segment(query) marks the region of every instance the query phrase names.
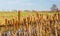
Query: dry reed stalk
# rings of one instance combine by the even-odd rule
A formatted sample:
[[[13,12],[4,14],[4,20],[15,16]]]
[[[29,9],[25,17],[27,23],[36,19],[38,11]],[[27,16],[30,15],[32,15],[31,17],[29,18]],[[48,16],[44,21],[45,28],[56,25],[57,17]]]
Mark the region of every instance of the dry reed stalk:
[[[2,36],[2,32],[0,32],[0,36]]]
[[[18,21],[16,19],[14,26],[14,31],[18,30]]]
[[[42,24],[41,22],[40,29],[40,36],[42,36]]]
[[[57,25],[57,21],[55,24],[55,35],[58,36]]]
[[[38,24],[37,22],[36,29],[37,36],[39,36],[39,29]]]
[[[32,28],[30,24],[29,27],[29,36],[32,36]]]
[[[8,26],[8,21],[9,20],[5,19],[5,25],[6,25],[5,27],[6,29],[5,28],[6,32],[8,28],[7,24]]]
[[[18,22],[20,25],[20,11],[18,11]]]
[[[16,36],[16,33],[15,32],[11,32],[11,36]]]

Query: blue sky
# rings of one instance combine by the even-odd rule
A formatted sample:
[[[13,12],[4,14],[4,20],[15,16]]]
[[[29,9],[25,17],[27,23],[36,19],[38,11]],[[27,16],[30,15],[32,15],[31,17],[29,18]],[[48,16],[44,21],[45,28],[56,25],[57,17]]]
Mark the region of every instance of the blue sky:
[[[60,0],[0,0],[0,10],[50,10],[50,9],[52,5],[52,4],[56,4],[59,9],[60,9]]]

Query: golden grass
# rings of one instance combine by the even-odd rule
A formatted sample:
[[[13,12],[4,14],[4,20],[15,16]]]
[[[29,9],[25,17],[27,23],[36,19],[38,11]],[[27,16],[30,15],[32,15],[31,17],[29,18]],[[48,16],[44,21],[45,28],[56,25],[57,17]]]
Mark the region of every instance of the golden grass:
[[[18,12],[0,12],[0,24],[4,24],[4,20],[7,18],[8,19],[14,19],[12,18],[17,19],[18,14],[16,13]],[[34,12],[21,12],[21,15],[19,16],[24,17],[31,16],[37,14]],[[43,14],[45,19],[45,15],[49,15],[53,16],[53,14],[57,13],[55,12],[39,12],[39,14]]]

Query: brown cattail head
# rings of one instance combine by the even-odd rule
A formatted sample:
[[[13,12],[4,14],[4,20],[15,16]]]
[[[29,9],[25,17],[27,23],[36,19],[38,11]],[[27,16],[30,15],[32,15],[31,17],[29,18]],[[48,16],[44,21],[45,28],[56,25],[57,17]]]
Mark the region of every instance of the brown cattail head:
[[[23,18],[23,25],[26,25],[26,18]]]
[[[12,19],[13,25],[15,23],[14,20],[15,19]]]
[[[58,18],[60,21],[60,14],[58,12]]]
[[[27,21],[29,22],[30,21],[30,17],[27,17]]]
[[[10,24],[10,20],[8,20],[8,24]]]
[[[14,31],[18,30],[18,21],[16,20],[14,24]]]
[[[18,23],[20,23],[20,9],[18,12]]]
[[[8,20],[6,18],[5,20],[5,24],[8,24]]]
[[[37,18],[39,18],[39,16],[38,12],[36,12]]]

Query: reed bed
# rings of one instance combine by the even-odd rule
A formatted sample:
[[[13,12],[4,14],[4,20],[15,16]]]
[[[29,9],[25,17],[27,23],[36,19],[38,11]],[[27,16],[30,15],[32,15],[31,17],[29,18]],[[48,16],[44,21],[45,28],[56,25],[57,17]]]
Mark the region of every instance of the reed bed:
[[[58,12],[52,15],[46,14],[47,15],[39,14],[38,12],[34,12],[37,14],[31,16],[23,17],[17,20],[12,19],[14,20],[13,21],[12,26],[9,27],[13,27],[13,30],[12,31],[10,30],[7,29],[11,29],[6,27],[8,26],[5,26],[6,28],[8,31],[2,32],[0,30],[0,36],[2,36],[3,33],[7,33],[7,35],[5,36],[60,36],[60,14]],[[7,24],[6,22],[5,24]],[[7,20],[6,19],[6,21],[7,21]],[[21,21],[18,21],[19,20]],[[9,23],[8,22],[8,24],[9,24]]]

